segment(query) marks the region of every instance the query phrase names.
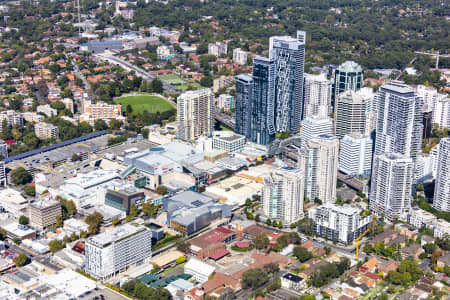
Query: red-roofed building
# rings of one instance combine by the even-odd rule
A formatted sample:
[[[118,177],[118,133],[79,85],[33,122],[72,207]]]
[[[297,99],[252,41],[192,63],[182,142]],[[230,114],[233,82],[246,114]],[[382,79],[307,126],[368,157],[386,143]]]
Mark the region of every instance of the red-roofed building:
[[[191,253],[201,259],[208,257],[215,253],[221,249],[226,249],[226,244],[233,242],[237,239],[237,234],[233,231],[229,229],[223,227],[219,227],[215,229],[206,233],[195,238],[190,241],[191,247],[190,246]]]
[[[369,278],[377,282],[381,280],[382,278],[381,276],[377,274],[371,273],[367,272],[369,273],[365,273],[364,275]]]
[[[313,241],[308,240],[308,241],[300,245],[302,247],[311,252],[314,248],[314,246],[312,242]]]
[[[236,246],[236,247],[241,249],[245,248],[249,248],[251,244],[249,241],[241,241],[237,242],[233,245]]]
[[[222,248],[213,253],[209,255],[209,258],[214,259],[212,260],[216,261],[222,258],[230,253],[228,250]]]

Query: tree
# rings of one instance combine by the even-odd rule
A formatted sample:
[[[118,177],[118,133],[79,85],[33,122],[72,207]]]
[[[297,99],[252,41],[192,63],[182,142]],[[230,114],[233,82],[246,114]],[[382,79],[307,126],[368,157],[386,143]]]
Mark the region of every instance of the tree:
[[[120,129],[122,125],[122,121],[120,121],[116,119],[111,119],[109,123],[110,128],[113,130],[118,130]]]
[[[176,242],[177,251],[178,250],[183,253],[187,254],[189,252],[190,248],[190,244],[187,240],[183,239],[181,239]]]
[[[27,262],[28,258],[27,257],[24,253],[21,253],[17,255],[14,259],[15,266],[18,267],[24,266]]]
[[[242,286],[244,289],[251,288],[254,290],[262,285],[267,282],[268,278],[268,276],[263,270],[256,268],[244,272],[242,276]]]
[[[85,223],[89,225],[88,228],[88,232],[91,234],[95,234],[99,232],[100,226],[103,221],[103,216],[98,212],[93,212],[92,214],[88,215],[85,219]]]
[[[29,223],[29,218],[23,215],[19,217],[19,224],[24,225],[28,225]]]
[[[126,106],[126,116],[131,116],[131,115],[133,112],[132,106],[129,104]]]
[[[156,78],[152,80],[151,87],[153,91],[153,92],[161,94],[164,90],[163,89],[163,85],[162,81],[157,78]]]
[[[255,237],[253,241],[257,249],[263,249],[267,247],[269,243],[269,238],[264,234],[260,234],[256,236]]]
[[[298,231],[305,234],[310,236],[313,234],[314,230],[314,222],[312,219],[308,218],[304,218],[298,222]]]
[[[221,294],[220,299],[221,300],[232,300],[236,299],[236,296],[234,292],[230,287],[226,287]]]
[[[427,254],[432,254],[436,248],[436,245],[432,243],[428,243],[424,245],[423,248]]]
[[[34,197],[36,193],[35,190],[35,186],[31,185],[27,185],[24,187],[24,191],[26,195]]]
[[[142,205],[142,211],[148,216],[152,217],[156,215],[157,211],[158,210],[156,206],[155,206],[149,202],[144,202]]]
[[[18,245],[20,245],[22,241],[20,238],[16,237],[13,239],[13,242]]]
[[[160,187],[159,185],[156,189],[156,193],[160,194],[161,195],[165,195],[167,192],[167,190],[165,186],[160,185]]]
[[[268,273],[269,274],[274,274],[280,271],[278,264],[274,263],[267,263],[269,264],[265,264],[263,268],[264,272]]]
[[[19,167],[11,171],[10,177],[12,182],[17,185],[19,185],[26,184],[31,182],[33,178],[32,177],[23,167]]]
[[[274,291],[280,288],[281,288],[281,279],[279,277],[275,277],[267,286],[267,291],[270,292]]]
[[[116,217],[115,216],[112,220],[112,225],[115,226],[120,223],[120,219]]]
[[[180,257],[176,259],[176,263],[178,264],[182,264],[182,263],[186,262],[186,257],[184,256],[180,256]]]
[[[6,234],[5,230],[1,229],[0,230],[0,240],[2,241],[6,239]]]
[[[294,247],[293,254],[300,262],[304,262],[312,258],[314,256],[309,251],[304,248],[300,246]]]
[[[213,83],[213,78],[210,76],[207,76],[203,77],[200,81],[200,85],[204,87],[212,87]]]
[[[130,210],[128,216],[126,217],[126,221],[128,222],[135,218],[138,214],[138,210],[136,204],[133,203],[130,208]]]
[[[100,131],[108,129],[108,126],[106,122],[102,119],[97,119],[94,124],[94,127],[96,131]]]
[[[75,153],[74,152],[71,158],[71,161],[74,162],[79,161],[81,157]]]
[[[84,122],[82,122],[78,124],[78,131],[82,137],[82,135],[84,135],[88,134],[92,132],[92,127],[88,124],[90,123]]]
[[[64,247],[64,245],[62,241],[56,239],[51,241],[50,241],[48,245],[51,252],[54,253],[55,253],[63,249]]]
[[[13,137],[11,131],[11,129],[8,124],[6,119],[5,118],[2,122],[2,134],[1,136],[3,140],[7,140],[12,138]]]

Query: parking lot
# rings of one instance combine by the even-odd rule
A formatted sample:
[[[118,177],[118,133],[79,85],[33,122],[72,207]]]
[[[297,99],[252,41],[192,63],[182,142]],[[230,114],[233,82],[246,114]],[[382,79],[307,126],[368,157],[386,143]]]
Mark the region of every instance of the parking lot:
[[[85,300],[93,300],[96,296],[100,299],[100,295],[103,295],[105,300],[121,300],[130,299],[108,288],[102,288],[104,289],[99,288],[101,289],[95,290],[82,298],[80,299]]]

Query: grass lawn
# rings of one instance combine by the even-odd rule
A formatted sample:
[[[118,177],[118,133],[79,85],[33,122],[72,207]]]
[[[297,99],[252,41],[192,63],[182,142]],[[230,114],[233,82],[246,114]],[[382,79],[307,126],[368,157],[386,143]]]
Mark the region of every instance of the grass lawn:
[[[192,90],[204,89],[203,88],[199,83],[195,82],[193,83],[188,83],[181,85],[176,86],[176,88],[181,89],[179,90],[184,91],[188,89],[190,86]]]
[[[186,82],[177,75],[173,74],[169,74],[165,75],[162,75],[158,76],[159,79],[164,81],[170,84],[175,85],[182,85],[186,83]]]
[[[115,102],[121,104],[124,111],[126,111],[127,104],[132,106],[133,112],[142,112],[146,110],[151,113],[162,112],[168,111],[174,108],[174,106],[165,100],[159,97],[143,94],[133,96],[129,96],[121,97],[115,100]]]
[[[168,245],[175,242],[183,236],[179,235],[172,235],[168,233],[165,233],[165,236],[154,244],[153,246],[152,244],[152,250],[155,251]]]
[[[180,264],[179,264],[173,267],[167,269],[160,274],[163,276],[165,276],[169,274],[178,269],[183,268],[186,263],[187,262]]]

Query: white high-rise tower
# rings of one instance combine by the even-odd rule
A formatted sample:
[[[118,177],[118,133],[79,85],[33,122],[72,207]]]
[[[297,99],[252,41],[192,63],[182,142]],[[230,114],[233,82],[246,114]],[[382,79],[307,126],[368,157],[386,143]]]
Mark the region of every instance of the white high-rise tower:
[[[303,218],[304,184],[304,173],[302,169],[290,167],[284,167],[272,171],[270,175],[263,178],[264,184],[262,195],[262,204],[264,215],[272,220],[282,221],[284,225],[295,222]]]
[[[439,150],[437,166],[436,178],[434,194],[433,203],[433,207],[440,211],[450,211],[450,138],[447,137],[442,139],[439,144]]]
[[[305,73],[304,96],[304,104],[303,119],[307,117],[313,116],[317,115],[324,118],[328,117],[332,110],[331,101],[331,87],[332,89],[331,81],[327,79],[326,74],[324,73],[318,75],[308,74]]]

